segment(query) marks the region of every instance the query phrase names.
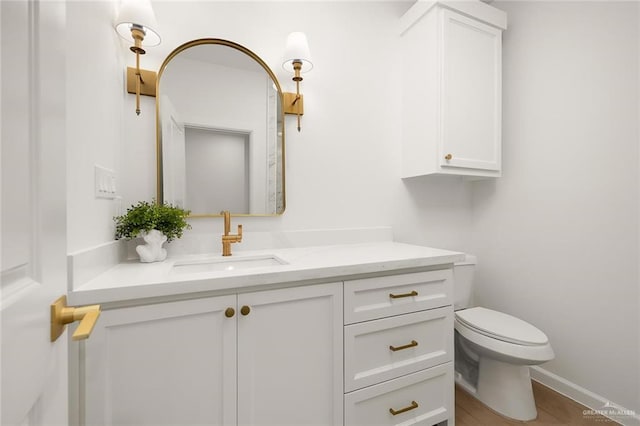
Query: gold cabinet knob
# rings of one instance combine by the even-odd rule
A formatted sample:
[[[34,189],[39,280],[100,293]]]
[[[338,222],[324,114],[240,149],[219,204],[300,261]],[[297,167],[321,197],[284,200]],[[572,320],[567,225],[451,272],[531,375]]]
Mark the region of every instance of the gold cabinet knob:
[[[225,316],[228,318],[232,318],[235,314],[235,310],[231,307],[230,307],[225,310]]]
[[[448,154],[443,158],[448,161],[452,159],[452,154]]]
[[[243,316],[247,316],[250,312],[251,310],[249,306],[245,305],[243,306],[242,306],[240,311]]]

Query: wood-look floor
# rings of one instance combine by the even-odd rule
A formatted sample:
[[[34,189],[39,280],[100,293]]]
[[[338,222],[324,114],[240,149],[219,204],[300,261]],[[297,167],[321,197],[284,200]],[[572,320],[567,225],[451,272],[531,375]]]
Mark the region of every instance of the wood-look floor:
[[[457,386],[455,392],[455,417],[457,426],[493,426],[516,425],[605,425],[617,425],[619,424],[605,417],[584,416],[583,411],[589,409],[580,404],[532,380],[538,415],[537,419],[528,422],[524,422],[508,419],[492,411],[466,392]]]

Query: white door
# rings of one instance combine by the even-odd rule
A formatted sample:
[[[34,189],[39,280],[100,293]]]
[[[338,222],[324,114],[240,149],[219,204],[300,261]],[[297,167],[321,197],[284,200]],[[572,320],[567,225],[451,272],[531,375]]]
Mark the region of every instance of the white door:
[[[66,333],[53,344],[50,340],[50,305],[57,297],[66,293],[66,192],[65,169],[65,60],[64,43],[65,3],[36,0],[0,1],[1,85],[1,193],[0,320],[1,324],[0,425],[68,425],[67,380],[67,344]]]

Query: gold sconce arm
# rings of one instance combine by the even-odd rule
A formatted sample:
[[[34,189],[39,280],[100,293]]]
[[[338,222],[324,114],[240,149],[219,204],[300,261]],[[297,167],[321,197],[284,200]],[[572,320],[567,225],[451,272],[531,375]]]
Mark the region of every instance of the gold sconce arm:
[[[150,0],[121,0],[118,15],[114,25],[115,30],[119,36],[134,44],[129,48],[136,56],[136,63],[135,68],[127,69],[127,92],[136,94],[136,114],[140,116],[140,95],[155,96],[155,72],[153,80],[147,77],[147,73],[151,71],[140,70],[140,55],[145,55],[145,46],[155,46],[159,45],[161,41],[160,36],[157,31],[157,23]]]
[[[297,117],[297,130],[301,131],[301,117],[304,113],[303,104],[303,98],[300,92],[300,83],[303,79],[301,73],[310,71],[313,67],[307,39],[305,34],[301,32],[294,32],[288,35],[284,56],[285,60],[283,64],[284,69],[288,71],[292,68],[294,73],[293,81],[296,83],[296,93],[283,93],[284,109],[284,114],[295,114]]]
[[[293,114],[297,115],[297,131],[301,130],[300,118],[304,113],[303,99],[300,93],[300,83],[303,79],[301,75],[302,62],[298,60],[294,60],[292,63],[294,71],[294,77],[292,78],[296,83],[296,93],[292,93],[284,92],[284,110],[285,114]]]
[[[135,84],[136,102],[136,114],[139,115],[140,113],[140,86],[142,82],[142,78],[140,72],[140,55],[146,53],[142,46],[142,41],[144,40],[145,32],[140,28],[133,27],[131,30],[132,36],[134,40],[134,46],[130,47],[130,50],[135,53],[136,57],[136,80]]]
[[[100,305],[91,305],[80,307],[68,307],[66,296],[60,296],[51,306],[51,342],[56,341],[60,335],[64,332],[66,325],[76,321],[81,321],[72,337],[73,340],[83,340],[89,337],[94,327],[101,312]]]
[[[298,132],[301,128],[300,122],[300,118],[304,113],[304,97],[301,93],[297,93],[283,92],[284,104],[284,113],[297,115],[298,123]]]
[[[144,41],[145,33],[141,28],[135,26],[130,29],[135,44],[129,48],[136,56],[136,68],[127,67],[127,92],[136,95],[136,114],[140,116],[140,96],[144,95],[156,97],[156,87],[157,73],[150,71],[140,69],[140,55],[144,55],[146,52],[142,47],[142,42]]]
[[[127,92],[130,94],[143,95],[145,96],[156,97],[156,87],[157,73],[153,71],[142,69],[137,70],[135,67],[127,67]],[[137,99],[137,107],[139,107],[139,99]],[[138,93],[135,91],[138,90]]]

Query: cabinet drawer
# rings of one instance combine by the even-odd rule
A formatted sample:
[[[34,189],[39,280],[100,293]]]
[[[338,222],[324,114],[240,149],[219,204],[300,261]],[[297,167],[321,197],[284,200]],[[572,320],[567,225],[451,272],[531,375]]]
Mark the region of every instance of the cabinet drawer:
[[[344,287],[345,324],[348,324],[444,306],[452,304],[452,268],[432,271],[346,281]]]
[[[404,425],[432,425],[454,417],[453,408],[453,362],[445,364],[346,394],[345,399],[345,426]],[[392,414],[391,409],[397,414]]]
[[[345,364],[345,392],[351,391],[447,362],[453,360],[453,307],[446,307],[345,326],[344,332]]]

